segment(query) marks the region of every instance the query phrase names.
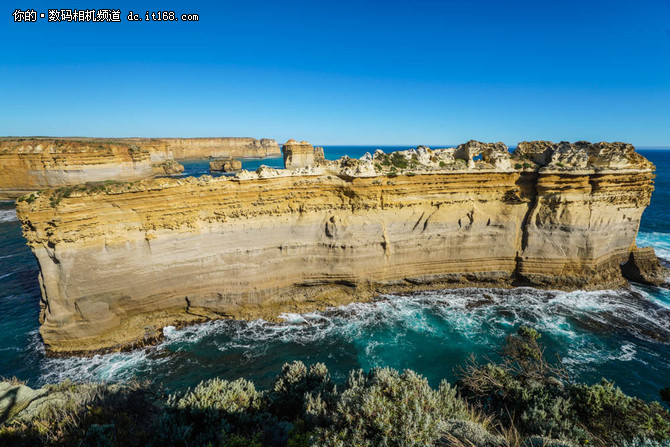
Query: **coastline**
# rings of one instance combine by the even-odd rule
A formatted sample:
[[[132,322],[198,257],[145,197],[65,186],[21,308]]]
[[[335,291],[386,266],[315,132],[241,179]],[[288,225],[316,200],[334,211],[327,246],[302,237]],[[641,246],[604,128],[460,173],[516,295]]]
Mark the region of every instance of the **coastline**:
[[[179,322],[230,317],[272,319],[286,310],[309,310],[356,301],[365,301],[380,293],[433,289],[457,285],[533,286],[550,289],[615,289],[626,284],[619,265],[629,260],[642,213],[652,193],[653,165],[633,152],[632,146],[592,146],[598,151],[620,151],[595,159],[593,167],[573,160],[584,148],[558,149],[544,142],[523,144],[520,154],[510,155],[505,146],[472,142],[457,148],[432,151],[426,148],[388,154],[367,155],[360,160],[346,158],[285,171],[262,167],[255,172],[242,171],[233,177],[161,179],[110,185],[101,190],[84,188],[48,191],[17,204],[25,235],[40,263],[43,292],[42,335],[49,351],[77,352],[104,349],[117,350],[156,339],[162,327]],[[303,142],[294,147],[294,160],[309,160],[312,146]],[[545,162],[552,150],[561,161]],[[483,161],[472,161],[478,151],[486,153]],[[76,272],[87,270],[86,278]]]

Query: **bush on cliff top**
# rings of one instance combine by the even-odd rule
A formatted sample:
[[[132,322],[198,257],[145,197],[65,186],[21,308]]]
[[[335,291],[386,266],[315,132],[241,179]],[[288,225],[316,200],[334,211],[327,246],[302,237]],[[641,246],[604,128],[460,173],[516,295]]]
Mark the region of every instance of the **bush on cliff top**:
[[[540,334],[531,328],[521,326],[516,335],[508,335],[506,345],[500,353],[503,361],[497,364],[490,363],[479,365],[473,362],[464,369],[458,387],[465,399],[473,403],[506,426],[514,425],[521,434],[527,436],[535,435],[550,436],[582,444],[619,445],[628,440],[648,438],[655,440],[670,440],[670,414],[656,402],[650,403],[628,396],[604,378],[601,383],[590,386],[570,383],[566,372],[560,364],[551,364],[544,358],[544,349],[539,342]]]
[[[560,363],[551,364],[544,358],[539,332],[522,326],[516,335],[509,336],[501,352],[502,362],[479,365],[474,361],[466,365],[456,386],[443,381],[437,389],[431,387],[425,378],[410,370],[400,372],[387,368],[351,371],[345,384],[336,386],[324,364],[307,366],[300,362],[285,364],[270,390],[260,391],[248,380],[208,380],[185,392],[164,396],[146,386],[116,386],[64,384],[50,388],[43,404],[30,414],[23,412],[0,428],[0,445],[74,445],[267,446],[473,446],[566,447],[579,445],[657,447],[670,438],[670,414],[657,403],[649,403],[625,395],[607,380],[592,386],[571,383]]]

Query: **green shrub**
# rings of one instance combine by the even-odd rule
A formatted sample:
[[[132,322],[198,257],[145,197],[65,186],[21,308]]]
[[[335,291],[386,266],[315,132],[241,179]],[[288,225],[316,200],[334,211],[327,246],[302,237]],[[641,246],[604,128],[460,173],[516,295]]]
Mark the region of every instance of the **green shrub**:
[[[84,445],[103,446],[113,445],[136,446],[148,445],[154,437],[154,424],[156,409],[151,403],[146,390],[136,385],[121,387],[99,385],[76,385],[69,382],[65,386],[48,388],[49,394],[30,415],[20,415],[0,428],[0,445],[23,446],[49,445],[70,446]]]
[[[667,417],[667,412],[656,402],[648,403],[636,398],[629,397],[611,382],[603,379],[600,384],[590,386],[579,384],[570,387],[570,393],[577,418],[590,431],[607,442],[619,442],[636,438],[647,438],[655,440],[662,440],[670,438],[670,421]]]
[[[271,413],[281,415],[282,419],[292,421],[298,418],[312,420],[321,420],[326,417],[327,405],[324,399],[333,399],[335,388],[327,368],[322,362],[307,367],[301,362],[295,361],[282,366],[282,370],[275,380],[273,387],[267,394],[266,399]]]
[[[32,203],[37,199],[37,196],[34,194],[36,193],[30,193],[32,194],[22,196],[17,199],[17,202],[21,202]]]
[[[247,434],[252,433],[261,403],[261,394],[255,388],[254,384],[244,379],[239,379],[232,382],[216,378],[201,383],[192,390],[188,390],[184,395],[170,395],[167,400],[166,411],[160,423],[160,434],[163,442],[168,444],[173,443],[180,445],[199,445],[211,442],[223,442],[231,431],[235,430]]]
[[[657,403],[649,403],[627,396],[611,383],[604,381],[597,385],[571,384],[561,364],[549,364],[544,357],[544,348],[539,344],[540,334],[532,328],[521,326],[516,335],[507,336],[506,344],[500,353],[502,362],[479,365],[473,362],[463,370],[458,385],[465,398],[480,407],[505,427],[513,427],[524,436],[536,436],[556,438],[580,444],[614,445],[634,438],[661,440],[670,438],[670,414]]]
[[[398,152],[395,152],[390,155],[390,161],[393,166],[400,169],[406,169],[408,166],[408,161],[405,157],[405,156]]]
[[[646,439],[635,439],[631,441],[625,441],[621,443],[621,447],[670,447],[670,441],[660,441],[662,442]]]
[[[425,378],[412,371],[408,370],[401,374],[394,370],[384,368],[373,370],[367,374],[360,370],[351,372],[345,389],[338,398],[337,406],[333,418],[333,424],[322,432],[322,439],[326,444],[408,446],[428,445],[435,442],[442,434],[440,427],[449,419],[466,417],[466,404],[458,397],[455,389],[443,381],[437,390],[431,388]]]

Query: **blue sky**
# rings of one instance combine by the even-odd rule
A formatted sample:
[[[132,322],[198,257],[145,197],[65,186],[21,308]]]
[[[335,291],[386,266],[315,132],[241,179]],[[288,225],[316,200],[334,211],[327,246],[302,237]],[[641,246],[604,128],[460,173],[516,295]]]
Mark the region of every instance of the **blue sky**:
[[[554,2],[536,1],[294,1],[269,2],[251,1],[57,1],[5,0],[0,8],[0,135],[171,136],[243,136],[305,139],[317,144],[452,144],[474,139],[512,143],[527,139],[628,141],[640,146],[670,146],[670,2],[666,0],[610,1],[591,0]],[[12,13],[17,7],[46,13],[48,8],[92,9],[121,8],[122,23],[23,23],[13,23]],[[126,22],[128,11],[140,12],[160,10],[199,14],[200,22]]]

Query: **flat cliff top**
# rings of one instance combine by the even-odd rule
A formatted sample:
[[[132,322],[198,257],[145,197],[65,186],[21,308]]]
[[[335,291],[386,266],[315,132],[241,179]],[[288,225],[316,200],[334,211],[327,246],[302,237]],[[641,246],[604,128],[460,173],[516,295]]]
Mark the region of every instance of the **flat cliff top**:
[[[121,140],[109,139],[95,139],[63,138],[33,137],[20,138],[4,137],[0,139],[0,154],[59,154],[82,153],[118,153],[132,151],[142,151],[142,149],[136,145]]]
[[[130,149],[139,151],[143,150],[164,149],[167,143],[199,144],[216,142],[217,143],[240,143],[249,144],[255,142],[263,146],[277,145],[276,141],[272,139],[258,139],[250,137],[208,137],[186,138],[141,138],[137,137],[117,138],[75,137],[47,137],[37,136],[35,137],[0,137],[0,154],[23,153],[40,153],[44,152],[57,153],[69,153],[92,152],[110,150],[126,151]]]
[[[33,202],[42,199],[54,207],[65,197],[76,197],[106,194],[117,194],[173,188],[184,185],[216,187],[229,183],[292,177],[317,177],[346,179],[379,177],[380,183],[401,175],[406,177],[435,174],[481,174],[485,176],[497,173],[532,173],[564,175],[568,176],[624,173],[653,172],[655,166],[641,155],[637,153],[632,145],[624,143],[554,143],[546,141],[521,142],[512,154],[503,143],[483,143],[473,140],[454,148],[432,149],[424,146],[388,154],[378,149],[374,154],[367,153],[358,160],[345,156],[337,160],[322,160],[313,165],[292,170],[278,169],[262,166],[255,171],[242,170],[232,176],[172,179],[168,178],[153,178],[131,182],[120,182],[112,181],[43,191],[23,197],[20,201]],[[135,147],[122,142],[103,140],[98,141],[69,139],[5,139],[0,140],[0,155],[5,151],[52,151],[105,150],[124,148],[132,153]]]
[[[375,184],[386,184],[394,178],[400,176],[411,182],[408,178],[419,175],[454,175],[454,181],[458,181],[460,174],[481,175],[483,180],[495,174],[535,173],[564,176],[584,176],[602,174],[652,173],[655,166],[635,151],[633,146],[625,143],[553,143],[544,141],[522,142],[512,154],[503,143],[483,143],[471,141],[454,148],[432,149],[423,146],[413,149],[387,154],[380,150],[357,159],[345,156],[337,160],[323,160],[314,165],[291,170],[262,166],[255,171],[241,170],[233,176],[214,177],[206,175],[196,178],[152,178],[131,182],[112,181],[41,191],[19,199],[19,209],[43,209],[56,208],[63,198],[70,198],[101,195],[116,195],[136,192],[155,191],[181,187],[205,187],[209,189],[225,188],[232,183],[241,185],[249,181],[253,183],[283,179],[300,182],[300,177],[323,179],[313,185],[352,180],[358,178],[372,178]]]

